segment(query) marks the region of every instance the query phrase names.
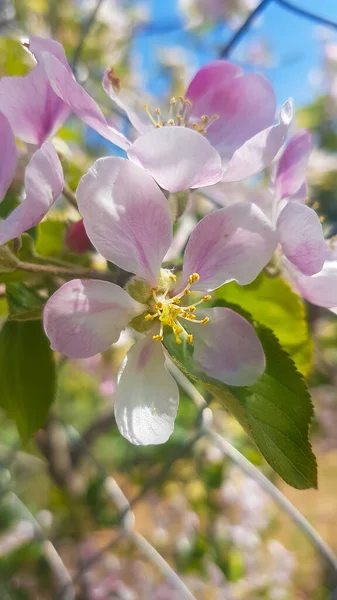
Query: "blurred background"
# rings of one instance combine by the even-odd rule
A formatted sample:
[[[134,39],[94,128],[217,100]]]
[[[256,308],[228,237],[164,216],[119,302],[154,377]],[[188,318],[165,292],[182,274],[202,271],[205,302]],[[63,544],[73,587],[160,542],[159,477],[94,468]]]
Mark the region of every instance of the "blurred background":
[[[112,349],[91,359],[75,361],[57,357],[59,380],[57,399],[46,425],[27,446],[22,447],[14,424],[1,412],[0,431],[0,600],[79,598],[83,600],[178,600],[191,597],[200,600],[324,600],[337,598],[337,579],[310,537],[261,487],[228,453],[228,448],[201,433],[198,399],[183,378],[181,382],[181,400],[174,435],[163,447],[134,447],[121,437],[114,424],[112,407],[118,369],[132,341],[126,333]],[[62,43],[78,80],[127,135],[133,135],[123,114],[115,109],[100,85],[103,69],[112,65],[130,102],[166,106],[171,95],[181,95],[199,66],[223,56],[248,70],[263,73],[274,85],[279,105],[292,95],[296,111],[296,128],[306,127],[313,132],[314,147],[309,166],[310,203],[315,206],[328,236],[337,234],[337,0],[269,1],[232,45],[233,37],[257,7],[257,0],[16,0],[0,0],[0,75],[22,75],[29,71],[33,61],[18,42],[32,35],[50,36]],[[337,321],[334,313],[307,305],[308,327],[301,308],[288,310],[281,299],[273,316],[284,344],[297,347],[297,365],[308,381],[315,405],[312,439],[319,467],[319,490],[297,491],[278,480],[236,422],[214,401],[211,406],[218,431],[278,487],[337,554]],[[64,159],[65,174],[71,193],[81,176],[98,156],[124,153],[74,118],[61,129],[55,142]],[[89,265],[90,245],[69,232],[79,216],[61,201],[39,228],[38,251],[41,256],[60,256]],[[208,212],[207,201],[195,194],[192,220]],[[7,315],[3,288],[9,277],[0,273],[0,322]],[[14,182],[0,215],[4,217],[17,191]],[[248,190],[243,186],[235,191],[240,197]],[[69,572],[74,583],[67,586]],[[263,177],[255,186],[264,186]]]

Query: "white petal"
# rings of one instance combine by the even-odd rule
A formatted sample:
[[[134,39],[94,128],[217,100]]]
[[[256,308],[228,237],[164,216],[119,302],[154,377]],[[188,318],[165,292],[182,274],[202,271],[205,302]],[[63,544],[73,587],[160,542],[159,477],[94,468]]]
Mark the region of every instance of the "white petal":
[[[128,352],[123,370],[120,377],[115,400],[115,414],[118,427],[122,435],[132,443],[138,445],[160,444],[166,442],[172,433],[179,402],[179,392],[177,384],[165,367],[165,359],[162,346],[150,336],[134,345]]]

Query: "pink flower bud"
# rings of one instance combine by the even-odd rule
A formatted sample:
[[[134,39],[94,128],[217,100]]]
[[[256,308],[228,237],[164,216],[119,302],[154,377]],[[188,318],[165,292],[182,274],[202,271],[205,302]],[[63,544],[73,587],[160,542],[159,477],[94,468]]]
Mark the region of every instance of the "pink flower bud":
[[[86,231],[84,227],[83,220],[81,220],[71,224],[68,230],[66,237],[66,244],[71,251],[81,254],[91,249],[92,247],[91,243],[87,235]]]

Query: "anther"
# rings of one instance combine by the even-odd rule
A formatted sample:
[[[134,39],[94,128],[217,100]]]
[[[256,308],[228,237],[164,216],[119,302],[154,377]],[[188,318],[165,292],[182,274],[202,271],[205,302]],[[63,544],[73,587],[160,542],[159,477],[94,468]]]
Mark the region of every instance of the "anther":
[[[162,309],[163,305],[162,302],[157,302],[155,306],[155,310],[158,310]]]
[[[187,341],[189,344],[193,344],[193,336],[192,334],[188,334],[187,337]]]
[[[188,309],[190,313],[192,313],[196,311],[196,307],[193,305],[188,308]]]
[[[150,321],[154,320],[154,316],[152,314],[148,313],[149,314],[145,315],[144,320],[146,321]]]
[[[171,97],[170,101],[170,105],[174,105],[178,102],[177,101],[175,97]]]
[[[191,285],[199,281],[200,277],[198,273],[195,273],[191,274],[188,280],[188,283]]]
[[[172,274],[170,274],[169,277],[170,280],[174,282],[178,279],[177,278],[176,275]]]
[[[163,336],[161,335],[154,335],[153,338],[154,341],[163,341]]]
[[[202,298],[202,302],[206,302],[211,299],[211,295],[206,295]]]
[[[210,319],[209,317],[206,317],[200,321],[200,324],[206,324],[208,323]]]
[[[175,123],[173,119],[169,119],[167,122],[168,125],[173,126],[175,125]]]

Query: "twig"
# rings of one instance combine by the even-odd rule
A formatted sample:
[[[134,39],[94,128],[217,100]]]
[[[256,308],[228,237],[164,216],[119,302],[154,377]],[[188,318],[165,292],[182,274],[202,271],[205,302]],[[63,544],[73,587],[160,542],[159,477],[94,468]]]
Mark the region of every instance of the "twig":
[[[258,6],[252,11],[240,28],[237,30],[229,41],[222,49],[219,54],[220,58],[226,58],[240,41],[250,27],[253,22],[267,7],[273,0],[262,0]]]
[[[337,22],[326,18],[311,12],[303,8],[297,6],[293,4],[287,0],[275,0],[278,5],[298,15],[313,21],[320,24],[337,29]]]
[[[111,430],[116,424],[114,413],[113,411],[102,415],[95,421],[72,443],[70,451],[73,465],[76,466],[83,452],[83,443],[87,446],[91,445],[95,442],[97,438]]]
[[[78,434],[78,444],[92,461],[95,465],[98,471],[104,478],[104,488],[107,494],[113,498],[119,511],[116,521],[122,527],[122,531],[86,561],[73,579],[73,583],[77,583],[84,571],[90,568],[100,560],[105,553],[117,545],[125,536],[126,529],[130,538],[132,533],[132,541],[142,549],[146,553],[146,546],[149,553],[149,548],[156,553],[156,558],[161,557],[157,560],[165,561],[160,566],[163,572],[165,566],[165,573],[173,582],[173,578],[177,578],[182,586],[184,586],[184,594],[183,598],[194,598],[186,587],[166,562],[144,538],[135,532],[133,528],[134,522],[134,516],[131,509],[146,495],[146,493],[164,478],[171,468],[176,460],[187,454],[199,439],[204,435],[206,430],[203,417],[200,419],[201,414],[199,412],[198,417],[199,425],[198,432],[191,439],[184,443],[177,453],[172,456],[164,465],[160,472],[147,482],[141,491],[130,502],[125,496],[114,479],[106,474],[102,466],[98,463],[85,442],[82,437]],[[71,435],[78,433],[71,426]],[[133,536],[136,535],[137,539]]]
[[[314,545],[325,559],[337,578],[337,558],[331,549],[304,516],[298,510],[268,478],[234,447],[220,435],[215,431],[211,429],[208,433],[209,439],[248,476],[256,481],[260,486],[288,515],[301,529],[307,537],[309,537]]]
[[[307,520],[270,480],[235,448],[218,433],[215,430],[212,426],[208,425],[206,435],[227,457],[240,467],[242,471],[257,482],[261,487],[288,515],[302,530],[325,559],[327,563],[331,568],[336,579],[337,577],[337,558],[331,549]],[[183,373],[174,365],[170,365],[170,370],[177,382],[199,407],[204,405],[204,411],[211,412],[206,403],[203,397],[195,387]],[[211,424],[211,417],[209,421]]]
[[[11,492],[11,496],[23,514],[32,524],[36,532],[36,538],[42,540],[43,552],[57,583],[58,588],[57,597],[61,600],[73,600],[75,597],[72,579],[60,556],[57,552],[51,541],[47,539],[41,526],[22,501],[16,495]]]
[[[79,61],[85,42],[86,38],[89,34],[90,30],[94,23],[98,12],[104,0],[98,0],[92,12],[88,18],[82,26],[79,41],[77,47],[75,48],[71,64],[73,70],[76,71],[78,61]]]
[[[79,278],[103,280],[115,283],[117,278],[116,275],[107,270],[105,271],[101,271],[93,269],[77,268],[68,268],[55,265],[48,265],[36,263],[29,263],[21,261],[18,261],[16,269],[28,272],[33,272],[39,274],[47,274],[60,277],[67,279]]]
[[[181,594],[181,599],[195,600],[195,598],[180,578],[165,560],[148,541],[141,534],[134,530],[135,518],[128,500],[115,480],[111,477],[107,477],[104,483],[104,488],[107,494],[121,512],[126,513],[121,524],[124,532],[141,552],[160,570],[171,583]]]
[[[75,194],[68,184],[65,181],[62,194],[63,192],[63,195],[70,204],[78,211],[78,207]]]

